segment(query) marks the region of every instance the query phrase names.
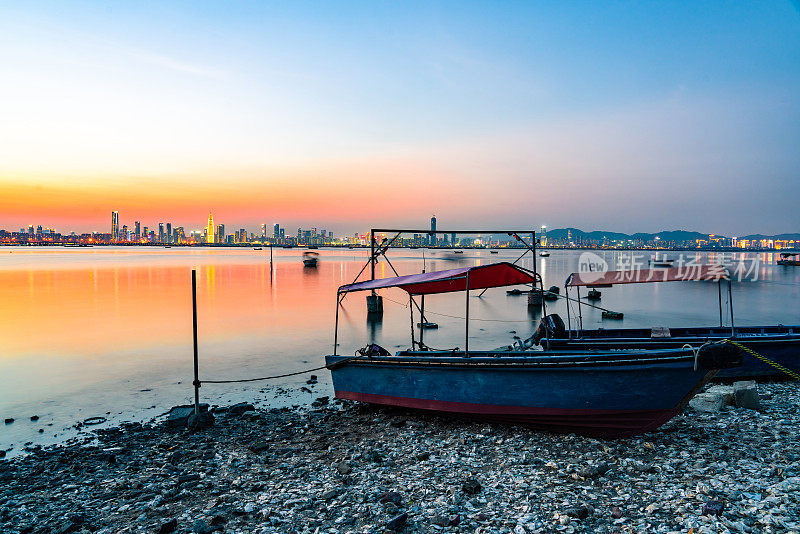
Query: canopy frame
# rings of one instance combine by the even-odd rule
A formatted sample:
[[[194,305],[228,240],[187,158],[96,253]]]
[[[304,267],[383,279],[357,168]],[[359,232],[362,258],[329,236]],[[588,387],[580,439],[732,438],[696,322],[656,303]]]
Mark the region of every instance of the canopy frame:
[[[420,234],[425,235],[448,234],[505,234],[513,237],[524,246],[525,250],[516,260],[509,264],[516,269],[528,273],[531,278],[531,291],[535,290],[537,278],[541,282],[541,277],[537,274],[536,253],[536,231],[522,230],[444,230],[390,229],[373,228],[370,232],[370,257],[356,276],[351,286],[356,284],[368,266],[370,267],[370,280],[375,281],[375,267],[381,255],[389,265],[396,276],[400,276],[390,261],[386,253],[396,240],[403,234]],[[469,319],[470,271],[474,268],[468,268],[464,276],[466,280],[465,289],[465,356],[469,357]],[[336,297],[335,324],[333,356],[337,355],[338,341],[339,308],[349,291],[342,292],[340,287]],[[413,294],[409,292],[411,308],[412,350],[415,343],[413,316],[413,306],[420,311],[421,320],[424,321],[424,309],[419,306],[413,298]],[[530,253],[532,257],[532,270],[526,269],[516,264]],[[384,239],[379,245],[376,239],[376,233],[395,233],[391,240]],[[542,299],[542,314],[546,310],[544,300]],[[530,242],[521,236],[530,234]],[[483,287],[480,296],[490,287]],[[376,287],[370,291],[375,295]],[[420,346],[422,342],[422,332],[420,338]],[[503,286],[489,286],[493,287],[505,287]]]
[[[622,284],[637,283],[647,283],[679,281],[718,281],[718,289],[719,322],[721,328],[723,324],[722,282],[727,280],[727,285],[730,319],[731,335],[735,337],[735,326],[731,279],[730,272],[723,265],[698,265],[685,267],[690,270],[700,267],[706,270],[701,269],[696,277],[690,277],[691,271],[682,277],[668,278],[669,270],[680,270],[684,267],[676,267],[648,269],[649,273],[647,279],[642,279],[639,275],[644,269],[634,270],[637,274],[636,278],[622,278],[618,283]],[[578,318],[576,326],[579,331],[583,330],[580,290],[580,286],[593,287],[610,287],[614,285],[613,281],[599,279],[596,283],[580,280],[575,284],[574,279],[576,274],[580,279],[580,273],[571,273],[565,281],[565,293],[569,303],[569,287],[575,287],[577,292]],[[662,279],[653,278],[653,272],[664,272]],[[571,324],[570,308],[567,304],[568,325]],[[568,326],[569,339],[572,339],[572,328]],[[617,276],[626,271],[616,271]],[[711,270],[716,267],[717,271]]]

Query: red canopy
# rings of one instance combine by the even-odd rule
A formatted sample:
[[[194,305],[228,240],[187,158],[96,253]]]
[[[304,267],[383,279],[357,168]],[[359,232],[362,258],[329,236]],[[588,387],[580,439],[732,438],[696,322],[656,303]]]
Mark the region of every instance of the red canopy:
[[[729,273],[723,265],[684,265],[679,267],[644,269],[635,269],[616,271],[571,273],[567,279],[565,286],[606,286],[616,284],[658,282],[712,280],[729,279]]]
[[[393,287],[399,287],[411,294],[418,295],[464,291],[466,288],[467,274],[469,279],[469,289],[481,289],[533,283],[533,276],[523,269],[506,262],[501,262],[482,266],[468,267],[426,273],[373,280],[341,286],[338,291],[342,293]]]

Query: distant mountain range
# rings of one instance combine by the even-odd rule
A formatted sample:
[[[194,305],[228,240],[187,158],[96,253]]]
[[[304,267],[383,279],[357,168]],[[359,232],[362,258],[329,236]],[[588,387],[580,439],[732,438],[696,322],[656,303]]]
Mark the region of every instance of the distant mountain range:
[[[562,229],[547,230],[547,238],[555,240],[567,240],[570,232],[573,241],[590,241],[599,242],[605,239],[612,241],[639,240],[646,242],[651,241],[658,237],[661,241],[678,243],[708,238],[710,234],[683,230],[669,230],[653,233],[639,233],[629,234],[617,232],[601,231],[593,231],[587,232],[574,228],[566,228]],[[751,240],[769,239],[792,240],[800,240],[800,233],[787,233],[775,235],[768,235],[756,234],[741,236],[737,236],[740,240],[744,239]],[[717,235],[717,237],[731,237]]]

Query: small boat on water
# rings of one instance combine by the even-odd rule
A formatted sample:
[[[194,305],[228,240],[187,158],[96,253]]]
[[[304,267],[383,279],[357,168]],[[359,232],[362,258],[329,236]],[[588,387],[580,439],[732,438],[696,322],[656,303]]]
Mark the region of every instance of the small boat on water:
[[[515,289],[508,290],[506,291],[507,295],[517,296],[529,292],[526,290],[521,290],[517,288],[513,288]]]
[[[777,265],[792,266],[800,266],[800,253],[781,253],[780,256],[782,258],[777,261]]]
[[[463,250],[455,250],[454,253],[457,254],[463,254]]]
[[[510,263],[503,262],[485,265],[358,282],[340,287],[337,293],[336,321],[333,354],[326,357],[337,398],[430,411],[471,418],[524,425],[553,432],[571,432],[600,437],[618,437],[634,435],[655,429],[682,411],[693,395],[720,369],[739,365],[742,354],[730,344],[709,344],[700,349],[588,351],[579,349],[562,351],[538,350],[526,341],[497,349],[470,349],[469,322],[469,291],[542,282],[537,274]],[[412,327],[411,348],[393,354],[374,344],[368,345],[354,356],[337,355],[339,310],[344,294],[358,291],[372,291],[399,287],[407,292],[412,303],[415,297],[460,291],[467,292],[464,347],[434,351],[415,339]],[[414,325],[413,304],[410,319]]]
[[[490,250],[490,254],[497,254],[500,253],[496,250]]]
[[[548,290],[544,292],[544,299],[548,301],[554,301],[558,300],[560,293],[560,288],[557,286],[551,286]]]
[[[258,251],[262,250],[262,247],[255,247],[252,249]]]
[[[303,254],[303,259],[302,259],[304,267],[312,268],[317,267],[319,259],[319,254],[315,252],[305,251]]]
[[[794,371],[800,370],[800,325],[744,326],[723,326],[722,284],[727,282],[728,290],[729,316],[734,317],[729,271],[721,265],[695,265],[663,269],[641,269],[625,271],[611,271],[603,273],[573,273],[567,279],[565,288],[577,288],[580,297],[580,287],[610,287],[616,284],[645,283],[684,281],[715,281],[719,283],[720,326],[690,327],[613,328],[587,329],[582,328],[581,302],[578,298],[578,318],[572,317],[567,306],[567,329],[561,319],[556,319],[562,326],[551,332],[544,345],[549,349],[584,350],[674,349],[687,345],[700,346],[708,342],[719,342],[728,340],[738,343],[775,362],[779,365]],[[741,378],[780,377],[785,376],[780,370],[751,355],[747,355],[742,366],[720,371],[716,378],[726,380]],[[614,319],[618,317],[610,317],[610,310],[604,310],[602,316],[606,319]]]
[[[540,253],[540,257],[548,257],[550,256],[550,252],[546,251],[547,250],[542,250]]]
[[[601,292],[598,290],[593,288],[588,292],[587,296],[587,300],[600,300],[601,298]]]
[[[654,257],[650,258],[649,262],[652,267],[666,268],[673,267],[674,261],[673,259],[669,259],[665,257],[660,257],[656,254]]]

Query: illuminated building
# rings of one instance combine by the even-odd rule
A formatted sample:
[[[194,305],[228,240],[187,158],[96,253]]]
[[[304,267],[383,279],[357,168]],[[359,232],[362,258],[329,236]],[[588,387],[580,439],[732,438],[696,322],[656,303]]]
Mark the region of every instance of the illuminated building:
[[[212,244],[216,242],[215,237],[215,233],[216,229],[214,225],[214,222],[212,213],[210,211],[209,215],[208,222],[206,230],[206,242]]]
[[[429,237],[429,245],[431,246],[435,246],[437,242],[436,234],[435,233],[431,233]],[[432,216],[430,221],[431,227],[431,231],[434,232],[436,231],[436,219],[435,215],[433,216]]]
[[[135,231],[134,232],[135,239],[138,243],[139,242],[141,237],[141,231],[140,221],[135,221],[134,226]],[[147,232],[147,228],[145,228],[145,235]]]
[[[118,211],[112,211],[111,230],[111,237],[113,241],[117,241],[119,237],[119,216]]]
[[[216,242],[219,243],[224,243],[225,241],[225,228],[224,224],[218,224],[217,227]]]
[[[158,242],[162,244],[165,240],[164,229],[164,223],[159,223],[158,228]]]

